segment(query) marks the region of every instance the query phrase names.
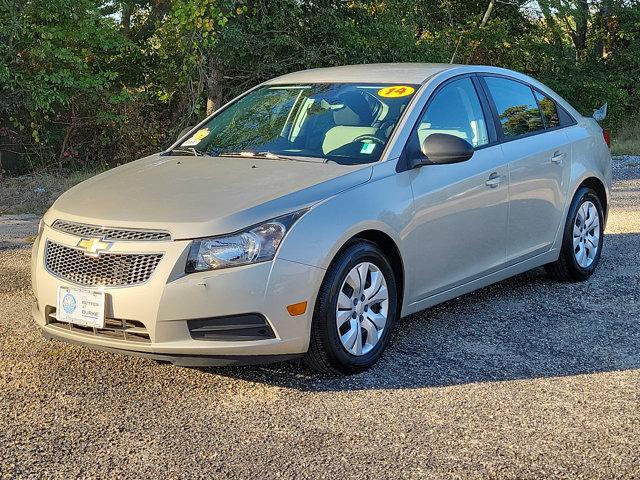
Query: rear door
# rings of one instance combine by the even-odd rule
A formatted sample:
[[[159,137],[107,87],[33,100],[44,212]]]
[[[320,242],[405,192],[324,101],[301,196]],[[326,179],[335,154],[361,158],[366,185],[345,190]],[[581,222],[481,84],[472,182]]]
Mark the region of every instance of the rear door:
[[[509,78],[488,75],[483,77],[486,90],[493,104],[494,112],[497,118],[498,134],[509,169],[509,217],[507,233],[507,264],[513,264],[549,250],[553,244],[562,221],[568,177],[570,168],[571,150],[569,140],[560,125],[558,108],[553,101],[527,84]]]

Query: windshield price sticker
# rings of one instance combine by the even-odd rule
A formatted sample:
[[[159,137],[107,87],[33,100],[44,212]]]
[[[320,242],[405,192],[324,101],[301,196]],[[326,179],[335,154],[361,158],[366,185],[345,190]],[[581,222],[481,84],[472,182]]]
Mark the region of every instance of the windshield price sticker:
[[[210,132],[209,128],[205,128],[197,131],[192,137],[185,141],[182,145],[185,146],[192,146],[196,145],[202,140],[208,136]]]
[[[414,93],[415,89],[410,86],[397,85],[393,86],[387,87],[381,89],[377,91],[378,96],[388,98],[396,98],[401,97],[408,96]]]
[[[366,154],[370,154],[373,153],[374,149],[375,149],[376,145],[375,143],[369,143],[363,142],[363,144],[361,148],[360,153]]]

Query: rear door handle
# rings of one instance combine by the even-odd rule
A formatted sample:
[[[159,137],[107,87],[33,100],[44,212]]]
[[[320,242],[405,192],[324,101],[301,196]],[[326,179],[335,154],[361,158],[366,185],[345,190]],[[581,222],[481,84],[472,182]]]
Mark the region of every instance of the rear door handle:
[[[565,153],[558,151],[557,150],[551,158],[551,161],[552,163],[561,164],[566,156],[566,153]]]
[[[495,188],[499,186],[499,184],[503,182],[505,178],[505,176],[501,175],[496,172],[493,172],[486,181],[485,184],[486,185],[492,188]]]

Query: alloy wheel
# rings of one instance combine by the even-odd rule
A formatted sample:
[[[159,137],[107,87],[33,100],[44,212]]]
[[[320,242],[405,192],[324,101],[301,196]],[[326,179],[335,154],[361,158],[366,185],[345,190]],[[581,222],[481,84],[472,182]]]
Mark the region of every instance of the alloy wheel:
[[[573,245],[575,258],[579,266],[583,268],[588,268],[593,262],[597,254],[600,242],[600,221],[598,211],[595,205],[590,201],[586,201],[578,209],[575,220],[573,230]]]
[[[364,355],[370,352],[380,340],[387,323],[388,315],[389,293],[387,287],[387,282],[382,272],[375,264],[368,262],[362,262],[352,268],[347,275],[343,282],[339,292],[336,311],[336,321],[339,336],[342,344],[349,353],[356,356]]]

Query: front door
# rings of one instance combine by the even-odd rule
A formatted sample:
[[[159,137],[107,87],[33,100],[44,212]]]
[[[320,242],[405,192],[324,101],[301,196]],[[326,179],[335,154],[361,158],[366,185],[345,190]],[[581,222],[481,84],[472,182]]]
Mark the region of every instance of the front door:
[[[473,82],[468,76],[449,82],[436,93],[418,124],[407,147],[407,151],[422,143],[427,136],[434,133],[447,133],[463,138],[476,148],[472,158],[464,162],[446,165],[429,165],[406,172],[410,176],[414,199],[414,217],[405,235],[411,258],[405,267],[411,272],[413,289],[408,293],[412,303],[497,270],[504,265],[506,258],[506,234],[508,211],[508,169],[500,145],[489,145],[486,117]]]

